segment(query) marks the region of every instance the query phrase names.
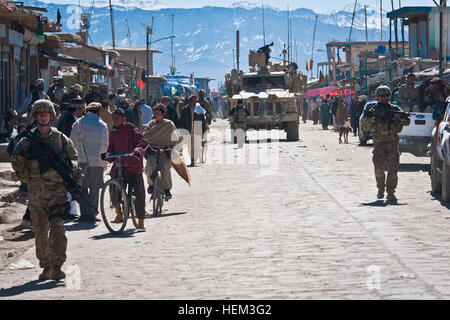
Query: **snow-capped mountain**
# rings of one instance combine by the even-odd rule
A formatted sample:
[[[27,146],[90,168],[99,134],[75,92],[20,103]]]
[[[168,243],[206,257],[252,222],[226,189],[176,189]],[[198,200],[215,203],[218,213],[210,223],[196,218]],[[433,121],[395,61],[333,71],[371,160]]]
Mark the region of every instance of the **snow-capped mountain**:
[[[164,2],[141,0],[127,0],[130,6],[114,5],[115,30],[116,44],[120,46],[130,46],[125,19],[129,24],[133,46],[145,46],[145,28],[142,24],[150,25],[152,16],[154,19],[153,41],[171,35],[171,15],[174,14],[174,51],[177,70],[183,74],[193,73],[198,77],[208,76],[222,82],[225,74],[233,68],[236,29],[240,30],[240,53],[241,70],[248,71],[248,53],[250,49],[257,49],[264,45],[261,8],[248,2],[235,3],[232,7],[211,7],[184,9],[163,8],[149,9],[136,8],[135,4],[141,3],[151,7],[164,6]],[[324,14],[318,14],[314,59],[314,63],[326,61],[325,44],[330,41],[347,41],[352,18],[353,8]],[[293,56],[301,69],[305,70],[305,60],[311,57],[313,32],[316,13],[309,9],[297,9],[290,12],[292,24]],[[265,7],[265,43],[275,42],[272,48],[272,59],[282,59],[281,52],[287,41],[287,11]],[[95,7],[87,6],[82,8],[82,12],[92,12],[91,17],[90,37],[96,45],[111,45],[112,41],[110,19],[108,6],[97,7],[100,0],[95,0]],[[79,13],[78,6],[63,4],[43,4],[42,2],[30,0],[25,5],[45,6],[48,10],[47,17],[55,19],[58,7],[61,13],[64,32],[77,32],[79,28],[77,24]],[[164,40],[153,44],[151,48],[161,50],[163,54],[154,54],[154,72],[160,74],[167,74],[171,63],[170,54],[170,41]],[[368,8],[369,40],[380,40],[380,14],[376,9]],[[352,33],[352,40],[365,41],[364,7],[359,7],[356,12],[354,26]],[[388,38],[388,28],[384,27],[383,39]],[[112,2],[124,4],[126,0],[117,0]],[[384,24],[388,23],[388,19],[384,18]],[[314,68],[314,76],[318,69]],[[101,0],[105,3],[109,1]]]

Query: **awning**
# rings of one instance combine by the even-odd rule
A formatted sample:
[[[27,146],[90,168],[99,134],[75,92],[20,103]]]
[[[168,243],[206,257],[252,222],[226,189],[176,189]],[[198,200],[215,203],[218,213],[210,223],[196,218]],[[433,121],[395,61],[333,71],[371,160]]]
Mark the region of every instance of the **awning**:
[[[303,97],[311,97],[324,95],[329,94],[335,91],[336,91],[336,87],[332,86],[328,86],[328,87],[314,89],[308,90],[305,94],[304,92]]]
[[[421,6],[423,7],[403,7],[401,8],[387,13],[387,18],[391,19],[403,18],[416,14],[425,14],[431,12],[432,8],[433,7],[427,7]]]
[[[41,49],[41,53],[46,56],[50,58],[58,61],[62,61],[70,63],[78,64],[82,64],[83,63],[93,68],[105,71],[109,71],[108,70],[105,66],[94,63],[80,58],[76,58],[54,51],[43,49]]]

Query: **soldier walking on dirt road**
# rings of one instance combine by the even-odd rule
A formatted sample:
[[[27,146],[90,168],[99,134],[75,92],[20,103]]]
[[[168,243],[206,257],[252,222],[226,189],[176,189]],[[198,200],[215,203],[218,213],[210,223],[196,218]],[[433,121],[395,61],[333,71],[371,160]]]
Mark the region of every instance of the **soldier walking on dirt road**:
[[[27,183],[28,191],[28,207],[31,213],[32,224],[35,232],[36,254],[43,272],[39,275],[39,280],[60,280],[65,278],[65,274],[60,270],[66,258],[67,239],[65,235],[64,223],[63,219],[67,204],[66,189],[63,178],[47,162],[43,160],[39,150],[29,137],[23,137],[15,148],[12,160],[12,166],[22,182]],[[30,132],[40,143],[49,145],[59,154],[70,162],[73,169],[72,176],[78,170],[77,153],[71,140],[55,128],[49,125],[56,115],[52,101],[40,99],[34,103],[32,109],[32,116],[37,120],[37,127]]]
[[[398,133],[402,131],[403,126],[410,124],[410,118],[403,119],[394,117],[390,120],[387,116],[381,117],[367,117],[365,115],[364,126],[364,130],[372,133],[374,144],[373,157],[372,159],[374,166],[378,192],[377,198],[380,199],[384,198],[384,192],[386,187],[388,201],[398,201],[394,194],[398,181],[397,173],[399,164],[399,155],[398,144],[399,140]],[[387,115],[393,112],[402,112],[401,108],[390,103],[389,98],[391,92],[389,87],[385,86],[379,86],[376,91],[376,96],[378,101],[374,108],[374,112]],[[386,180],[384,170],[386,165],[388,173]]]

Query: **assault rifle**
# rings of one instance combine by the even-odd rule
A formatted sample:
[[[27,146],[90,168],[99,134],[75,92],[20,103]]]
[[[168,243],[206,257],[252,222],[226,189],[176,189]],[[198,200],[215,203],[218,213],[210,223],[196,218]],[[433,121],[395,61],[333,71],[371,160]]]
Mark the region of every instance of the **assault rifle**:
[[[49,169],[54,169],[60,176],[63,180],[67,191],[71,193],[73,199],[78,202],[81,200],[85,201],[89,206],[93,210],[98,214],[98,210],[93,206],[79,184],[74,180],[70,174],[73,170],[72,163],[63,158],[57,153],[53,147],[38,137],[28,129],[25,136],[31,141],[32,152],[31,150],[32,157],[37,157],[40,161],[40,168],[42,173]]]
[[[370,108],[364,112],[364,116],[367,118],[379,118],[388,120],[401,119],[408,119],[410,114],[406,113],[406,112],[389,109],[381,108]]]

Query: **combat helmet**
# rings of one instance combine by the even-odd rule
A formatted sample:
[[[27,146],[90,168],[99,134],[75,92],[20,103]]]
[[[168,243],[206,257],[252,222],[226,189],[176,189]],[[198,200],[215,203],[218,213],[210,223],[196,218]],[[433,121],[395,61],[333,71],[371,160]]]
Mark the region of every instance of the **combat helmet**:
[[[200,89],[198,93],[199,95],[203,95],[204,97],[205,93],[205,90],[204,89]]]
[[[31,114],[35,119],[37,111],[38,112],[47,112],[51,113],[53,117],[56,117],[56,112],[55,112],[53,103],[51,101],[44,99],[40,99],[33,103]]]
[[[389,87],[385,85],[380,85],[376,90],[376,96],[389,96],[391,95],[391,91]]]

